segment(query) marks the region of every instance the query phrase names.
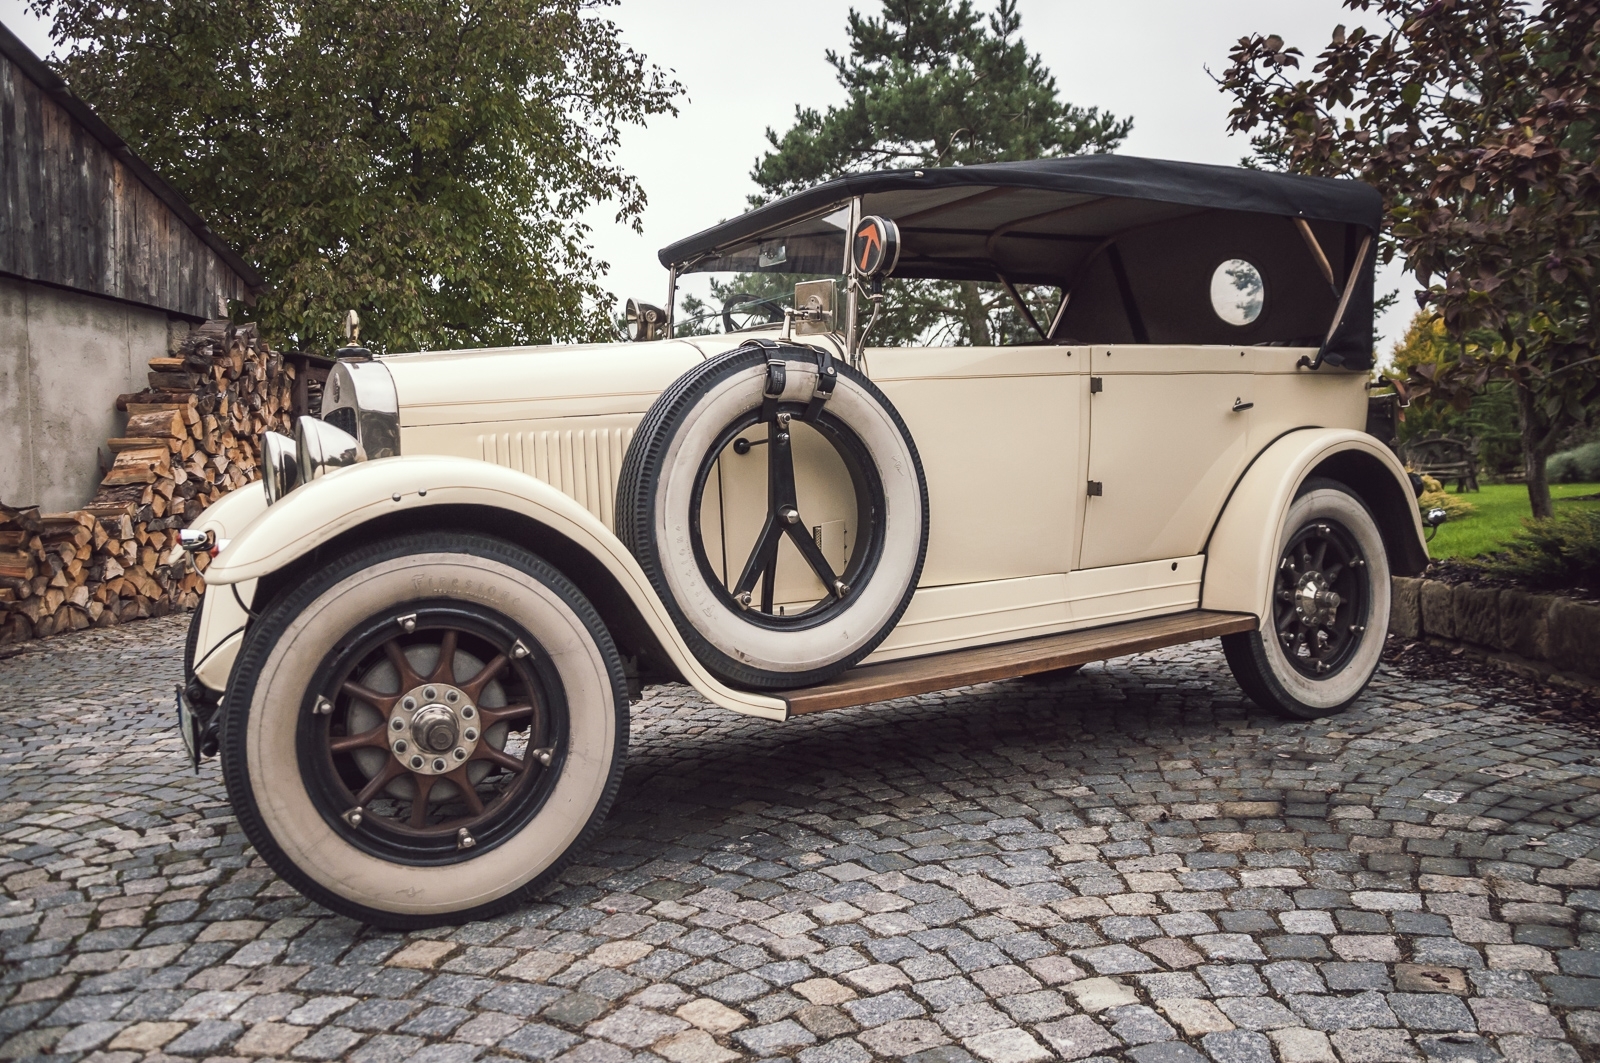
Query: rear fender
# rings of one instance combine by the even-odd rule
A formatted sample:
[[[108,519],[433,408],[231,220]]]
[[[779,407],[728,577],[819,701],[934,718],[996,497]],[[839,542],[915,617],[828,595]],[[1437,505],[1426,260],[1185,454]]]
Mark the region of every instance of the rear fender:
[[[265,590],[294,577],[326,548],[341,551],[345,545],[408,530],[456,530],[489,533],[530,548],[560,569],[594,602],[611,628],[634,628],[667,658],[667,663],[713,703],[746,714],[782,720],[787,712],[780,699],[728,688],[705,671],[689,651],[635,559],[609,529],[574,499],[544,482],[504,467],[471,459],[436,456],[402,456],[361,463],[337,470],[291,491],[237,532],[206,573],[209,600],[230,586],[260,580]]]
[[[1408,476],[1391,451],[1366,433],[1340,429],[1300,429],[1279,438],[1256,458],[1233,490],[1208,542],[1201,608],[1254,613],[1266,624],[1272,614],[1270,599],[1285,517],[1301,485],[1312,476],[1338,480],[1364,500],[1379,526],[1393,575],[1415,575],[1427,566],[1427,554],[1420,517]]]

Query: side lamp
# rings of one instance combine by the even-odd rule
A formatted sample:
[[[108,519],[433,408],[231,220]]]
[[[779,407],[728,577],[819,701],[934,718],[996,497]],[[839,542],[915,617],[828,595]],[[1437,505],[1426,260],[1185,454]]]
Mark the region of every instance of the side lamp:
[[[1446,510],[1442,508],[1432,508],[1424,515],[1423,522],[1428,529],[1427,541],[1431,541],[1439,526],[1446,522],[1449,516]]]

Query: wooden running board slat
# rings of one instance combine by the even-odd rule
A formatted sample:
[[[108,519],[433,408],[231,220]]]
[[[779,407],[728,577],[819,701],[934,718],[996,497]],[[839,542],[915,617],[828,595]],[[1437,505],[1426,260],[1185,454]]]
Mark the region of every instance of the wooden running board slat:
[[[1257,618],[1249,614],[1201,610],[1191,611],[1061,634],[858,667],[829,682],[806,688],[775,693],[787,703],[790,716],[855,706],[979,683],[999,681],[1257,628]]]

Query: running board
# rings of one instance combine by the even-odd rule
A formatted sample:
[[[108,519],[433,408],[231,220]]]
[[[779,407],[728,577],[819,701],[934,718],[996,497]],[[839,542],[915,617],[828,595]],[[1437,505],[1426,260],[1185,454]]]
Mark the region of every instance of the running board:
[[[980,683],[999,681],[1258,628],[1258,619],[1250,614],[1204,610],[1192,611],[1031,639],[857,667],[824,684],[774,694],[787,703],[789,716],[856,706]]]

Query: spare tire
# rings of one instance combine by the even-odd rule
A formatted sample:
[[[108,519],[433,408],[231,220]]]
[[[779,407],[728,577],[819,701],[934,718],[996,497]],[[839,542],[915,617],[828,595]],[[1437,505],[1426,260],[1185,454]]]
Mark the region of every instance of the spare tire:
[[[722,681],[756,690],[813,685],[846,670],[872,651],[900,619],[916,587],[926,552],[928,521],[927,490],[919,455],[902,418],[873,382],[816,347],[755,340],[691,369],[663,393],[642,419],[623,462],[616,505],[617,534],[637,558],[696,658]],[[831,561],[823,547],[823,527],[837,530]]]

